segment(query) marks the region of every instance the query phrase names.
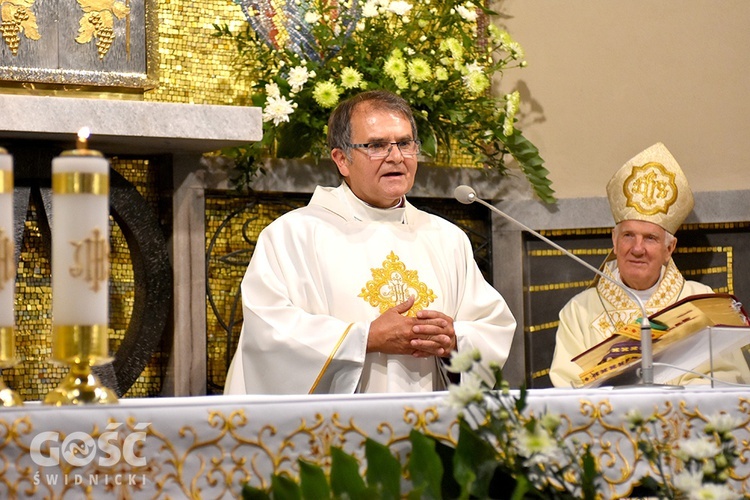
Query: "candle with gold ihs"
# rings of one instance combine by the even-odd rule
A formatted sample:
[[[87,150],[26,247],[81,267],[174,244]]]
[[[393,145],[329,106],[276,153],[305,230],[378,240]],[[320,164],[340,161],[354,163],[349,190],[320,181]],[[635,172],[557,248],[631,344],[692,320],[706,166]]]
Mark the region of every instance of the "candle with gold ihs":
[[[109,361],[108,334],[109,304],[109,163],[100,152],[88,148],[89,129],[85,127],[79,131],[76,149],[64,152],[52,160],[52,358],[55,362],[70,365],[70,374],[44,399],[46,404],[62,405],[69,404],[114,403],[118,397],[112,390],[102,385],[91,369],[95,365]]]
[[[17,364],[15,345],[15,311],[14,304],[16,267],[14,247],[13,212],[13,192],[14,188],[13,167],[13,159],[4,148],[0,148],[0,370],[9,368]],[[7,387],[0,374],[0,406],[17,406],[23,403],[19,395],[14,391]]]

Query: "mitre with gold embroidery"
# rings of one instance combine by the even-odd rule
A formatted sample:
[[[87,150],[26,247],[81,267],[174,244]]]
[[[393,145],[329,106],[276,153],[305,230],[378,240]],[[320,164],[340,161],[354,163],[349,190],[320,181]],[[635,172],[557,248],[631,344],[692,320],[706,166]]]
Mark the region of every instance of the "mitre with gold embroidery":
[[[662,143],[657,143],[632,158],[620,168],[608,183],[607,190],[610,207],[616,224],[625,220],[637,220],[655,223],[673,235],[694,207],[694,199],[686,177],[675,159]]]

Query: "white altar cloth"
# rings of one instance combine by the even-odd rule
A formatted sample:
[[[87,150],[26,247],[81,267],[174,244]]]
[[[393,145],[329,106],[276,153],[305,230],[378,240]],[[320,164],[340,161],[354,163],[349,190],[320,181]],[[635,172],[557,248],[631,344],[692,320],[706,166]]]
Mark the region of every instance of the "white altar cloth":
[[[270,472],[295,471],[297,456],[325,465],[328,448],[333,445],[362,456],[361,446],[367,436],[388,445],[404,457],[410,430],[416,428],[452,444],[457,434],[456,413],[445,404],[446,392],[417,395],[293,396],[220,396],[181,398],[125,399],[112,406],[52,407],[32,403],[16,408],[0,408],[0,498],[237,498],[243,482],[267,486]],[[657,388],[564,390],[544,389],[529,391],[528,410],[536,412],[553,411],[563,415],[563,431],[572,439],[594,443],[594,452],[604,469],[607,498],[626,496],[637,478],[651,472],[641,457],[623,417],[626,412],[637,407],[645,417],[657,411],[664,438],[678,439],[691,429],[700,431],[706,418],[720,411],[732,414],[743,422],[734,432],[741,459],[735,480],[738,487],[750,492],[750,393],[745,389],[707,387],[666,390]]]

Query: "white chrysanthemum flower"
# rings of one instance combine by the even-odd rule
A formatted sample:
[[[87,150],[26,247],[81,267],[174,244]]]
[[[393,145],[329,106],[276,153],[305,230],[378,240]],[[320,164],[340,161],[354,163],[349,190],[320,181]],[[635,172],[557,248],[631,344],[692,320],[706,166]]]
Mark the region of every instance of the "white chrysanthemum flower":
[[[445,368],[452,373],[460,373],[469,372],[475,361],[479,361],[481,358],[481,354],[478,349],[467,349],[462,351],[454,350],[450,356],[450,364]]]
[[[698,489],[687,492],[689,500],[739,500],[743,497],[731,489],[727,486],[713,483],[707,483],[698,488]]]
[[[449,76],[448,72],[446,68],[441,66],[442,67],[437,67],[435,70],[435,75],[437,80],[440,81],[444,81],[448,80]]]
[[[624,416],[627,423],[632,426],[636,426],[640,425],[644,422],[644,418],[639,408],[632,408],[626,412]]]
[[[277,84],[275,83],[270,83],[265,85],[265,91],[266,95],[270,98],[271,97],[276,98],[280,96],[280,90]]]
[[[480,402],[483,400],[482,381],[478,376],[470,372],[463,374],[460,385],[451,384],[448,388],[448,395],[447,404],[452,408],[458,410],[463,410],[472,402]]]
[[[296,93],[300,91],[305,84],[309,79],[314,77],[314,72],[310,72],[305,66],[297,66],[290,69],[288,79],[288,83],[290,84],[292,92]]]
[[[466,65],[463,71],[463,76],[462,78],[465,85],[472,94],[479,94],[485,91],[490,86],[490,82],[482,67],[479,63],[475,62],[474,63]]]
[[[404,16],[412,9],[412,5],[405,1],[400,0],[396,0],[390,2],[387,7],[387,10],[399,16]]]
[[[674,476],[673,481],[674,487],[684,492],[688,492],[701,487],[703,480],[703,476],[702,472],[698,472],[682,471]]]
[[[689,439],[677,441],[678,450],[674,454],[684,461],[690,459],[701,460],[714,457],[720,453],[720,448],[714,441],[704,437]]]
[[[475,6],[470,2],[468,2],[464,5],[460,5],[456,7],[456,10],[460,16],[464,19],[469,22],[474,22],[478,19],[478,14]]]
[[[712,416],[708,417],[705,429],[706,432],[715,432],[722,434],[736,430],[742,422],[742,420],[726,413],[719,413]]]
[[[361,13],[362,17],[368,18],[373,17],[377,17],[379,14],[378,7],[378,3],[374,1],[370,0],[365,3],[365,4],[362,8]]]
[[[277,96],[275,97],[268,97],[262,115],[263,122],[273,121],[275,127],[284,122],[289,122],[289,116],[297,106],[298,104],[282,96]]]
[[[304,16],[305,23],[312,24],[310,25],[315,24],[321,19],[321,15],[316,12],[312,11],[307,11]]]
[[[536,460],[546,457],[547,458],[558,457],[561,451],[557,442],[549,431],[537,423],[531,430],[524,426],[516,430],[515,441],[519,455],[529,458],[535,457]]]
[[[519,43],[514,41],[508,44],[508,49],[514,59],[523,59],[525,55],[524,49],[522,47]]]

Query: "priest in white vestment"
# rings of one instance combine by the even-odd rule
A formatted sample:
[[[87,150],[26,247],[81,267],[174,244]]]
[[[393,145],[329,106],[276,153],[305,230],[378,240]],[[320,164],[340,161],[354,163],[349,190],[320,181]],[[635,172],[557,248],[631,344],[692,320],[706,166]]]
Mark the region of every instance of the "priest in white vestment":
[[[281,216],[261,232],[241,287],[244,321],[239,344],[228,373],[224,394],[300,394],[433,391],[447,388],[445,364],[452,352],[478,348],[484,363],[505,364],[517,323],[501,295],[484,279],[473,258],[472,246],[464,232],[448,221],[415,208],[405,197],[414,183],[419,145],[416,126],[408,104],[401,98],[385,91],[364,92],[340,104],[329,119],[328,144],[343,181],[339,187],[317,187],[308,205]]]
[[[634,157],[619,169],[607,185],[608,200],[616,223],[612,233],[613,247],[612,253],[603,266],[602,272],[623,284],[643,302],[648,314],[652,314],[688,296],[714,292],[711,288],[699,282],[686,280],[675,265],[671,257],[676,245],[674,234],[694,206],[693,196],[685,176],[675,159],[663,144],[657,143]],[[579,376],[584,370],[571,359],[614,334],[622,327],[635,321],[642,316],[641,308],[623,289],[604,279],[598,279],[595,286],[576,295],[560,311],[555,350],[549,376],[555,387],[581,387],[582,382]],[[729,383],[750,384],[750,372],[741,351],[731,351],[714,360],[714,377]],[[690,372],[669,382],[673,384],[710,383],[705,379]],[[710,373],[710,363],[706,362],[693,371],[703,374]]]

